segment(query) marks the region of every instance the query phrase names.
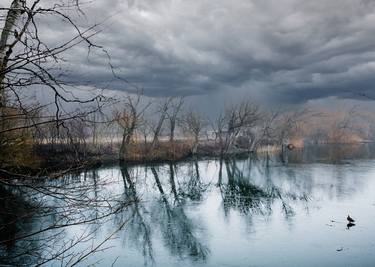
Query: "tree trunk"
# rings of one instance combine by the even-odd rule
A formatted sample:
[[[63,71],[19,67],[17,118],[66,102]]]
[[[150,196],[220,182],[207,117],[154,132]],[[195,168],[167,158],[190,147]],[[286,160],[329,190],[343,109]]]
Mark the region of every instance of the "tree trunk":
[[[20,14],[20,11],[16,9],[20,8],[21,2],[20,0],[13,0],[11,4],[10,8],[5,19],[4,27],[1,33],[0,42],[0,117],[6,116],[6,96],[4,84],[5,75],[5,71],[8,63],[6,58],[9,56],[12,50],[10,49],[6,52],[7,47],[7,43],[10,36]],[[1,120],[0,125],[0,130],[5,130],[7,127],[5,123],[6,120]],[[0,134],[0,141],[2,138],[2,134]]]
[[[175,198],[175,199],[178,203],[179,200],[177,191],[176,187],[174,171],[175,171],[173,165],[173,163],[169,163],[170,180],[171,185],[171,189]]]
[[[171,120],[170,123],[171,124],[170,127],[171,127],[170,130],[170,142],[173,142],[174,141],[175,129],[175,124],[176,124],[175,120]]]
[[[199,139],[196,135],[195,138],[192,150],[192,154],[195,155],[197,154],[197,151],[199,143]]]
[[[7,66],[7,56],[10,56],[11,50],[6,51],[7,45],[8,40],[12,33],[12,30],[14,27],[20,14],[21,0],[13,0],[9,10],[6,17],[4,27],[1,33],[0,42],[0,111],[2,114],[2,110],[6,104],[4,82],[5,74],[5,70]]]
[[[124,161],[129,157],[127,157],[128,152],[128,148],[133,134],[133,130],[128,131],[130,132],[124,132],[120,149],[119,154],[119,159],[122,163]]]
[[[154,135],[153,140],[151,145],[151,149],[154,149],[156,145],[159,141],[159,137],[163,124],[165,120],[166,115],[164,112],[161,116],[157,126],[154,132]]]

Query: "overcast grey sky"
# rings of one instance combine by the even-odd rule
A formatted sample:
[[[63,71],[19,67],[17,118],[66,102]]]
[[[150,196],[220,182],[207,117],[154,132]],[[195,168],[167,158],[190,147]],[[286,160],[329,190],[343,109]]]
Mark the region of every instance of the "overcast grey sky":
[[[144,88],[146,95],[153,96],[188,95],[199,101],[218,101],[249,96],[261,102],[276,103],[301,103],[314,99],[321,99],[329,97],[348,98],[360,98],[359,93],[375,96],[375,0],[316,0],[312,1],[292,0],[131,0],[96,0],[91,3],[81,5],[87,16],[76,18],[77,22],[82,26],[105,21],[99,28],[103,31],[95,37],[95,42],[105,47],[112,57],[112,63],[119,75]],[[70,63],[66,67],[69,71],[67,79],[80,85],[117,90],[130,90],[129,86],[114,78],[109,68],[104,54],[93,52],[88,59],[84,47],[78,47],[65,56]],[[71,34],[71,28],[63,27],[58,23],[49,23],[44,33],[45,38],[52,42]]]

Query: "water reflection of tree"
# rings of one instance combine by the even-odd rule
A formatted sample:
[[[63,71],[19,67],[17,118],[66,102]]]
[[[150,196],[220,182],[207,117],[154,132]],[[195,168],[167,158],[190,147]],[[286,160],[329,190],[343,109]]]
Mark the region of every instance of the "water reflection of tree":
[[[131,176],[127,167],[123,166],[121,170],[124,186],[124,200],[133,204],[129,205],[129,209],[117,215],[116,221],[121,222],[126,219],[122,218],[130,213],[130,217],[128,222],[127,227],[124,231],[134,245],[141,248],[142,253],[145,261],[145,265],[147,265],[148,261],[154,262],[153,249],[151,237],[152,232],[151,230],[150,223],[144,218],[144,214],[147,214],[146,208],[142,204],[138,195],[137,194],[136,185],[133,180],[133,177]]]
[[[153,203],[150,213],[145,207],[140,200],[137,191],[137,183],[135,183],[131,173],[127,167],[122,167],[121,171],[124,181],[125,190],[124,191],[124,197],[128,200],[137,200],[130,206],[131,212],[127,211],[117,216],[117,221],[123,221],[125,216],[129,216],[130,220],[127,227],[124,231],[131,240],[131,242],[141,249],[145,260],[145,266],[149,261],[154,262],[152,239],[152,235],[157,227],[162,235],[165,245],[169,250],[171,254],[184,258],[188,257],[193,260],[205,260],[208,253],[208,248],[199,241],[195,234],[195,229],[196,225],[186,216],[182,202],[180,202],[182,195],[178,193],[178,188],[175,168],[171,163],[168,167],[169,179],[161,181],[159,174],[159,170],[155,167],[150,168],[157,190],[160,196],[159,201]],[[171,194],[168,194],[164,187],[163,183],[167,182],[171,189]]]
[[[169,199],[166,195],[159,177],[158,172],[155,167],[151,167],[152,172],[160,194],[162,199],[162,205],[156,205],[154,208],[153,215],[159,224],[166,246],[169,248],[172,254],[183,258],[188,257],[194,260],[205,260],[209,252],[208,248],[199,241],[195,234],[195,230],[196,224],[189,219],[185,213],[183,205],[176,200],[176,205],[171,205]],[[169,171],[170,177],[169,181],[175,185],[175,180],[174,171]]]
[[[180,189],[180,193],[184,199],[189,199],[193,201],[201,201],[203,197],[203,193],[209,188],[210,184],[204,183],[202,181],[200,173],[198,161],[194,160],[189,163],[188,167],[187,180],[182,183],[181,184]]]
[[[305,191],[301,192],[301,188],[297,186],[293,187],[293,190],[287,190],[275,184],[271,176],[270,157],[265,157],[260,159],[256,158],[249,158],[246,162],[248,168],[240,169],[238,162],[234,159],[226,159],[224,163],[226,168],[227,178],[227,183],[218,183],[222,196],[225,215],[232,209],[238,210],[244,214],[259,214],[263,216],[268,216],[272,214],[273,204],[278,200],[281,204],[281,209],[286,219],[290,219],[295,213],[293,207],[293,203],[297,201],[302,201],[306,203],[309,199]],[[263,178],[261,184],[257,184],[252,178],[255,169]],[[295,173],[289,173],[288,177],[292,177]],[[218,180],[223,180],[220,176]],[[290,167],[289,171],[293,171]]]
[[[169,177],[170,177],[169,181],[171,186],[171,190],[174,196],[176,202],[179,202],[179,194],[177,193],[175,177],[175,165],[173,163],[169,163]],[[154,169],[152,169],[154,176],[155,177],[154,171],[156,170]]]
[[[0,265],[11,266],[17,266],[30,264],[34,263],[30,259],[31,252],[39,250],[40,243],[36,241],[21,240],[17,242],[17,236],[32,231],[33,223],[30,213],[35,207],[18,194],[11,189],[0,186],[0,248]]]
[[[256,213],[264,215],[270,214],[271,210],[270,201],[270,196],[260,187],[255,185],[251,182],[250,177],[246,177],[242,171],[238,167],[235,160],[227,159],[225,161],[225,165],[227,173],[227,183],[220,185],[220,190],[222,195],[223,201],[223,206],[226,215],[232,209],[238,210],[242,213],[246,214],[251,213]]]

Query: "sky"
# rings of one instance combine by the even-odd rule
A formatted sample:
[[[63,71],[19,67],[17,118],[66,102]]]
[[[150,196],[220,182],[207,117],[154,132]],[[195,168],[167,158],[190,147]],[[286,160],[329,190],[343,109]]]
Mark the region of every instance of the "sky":
[[[78,86],[112,90],[116,92],[134,91],[133,84],[144,89],[145,95],[153,97],[176,96],[188,96],[200,105],[237,101],[247,97],[261,103],[283,105],[298,104],[325,99],[353,99],[366,100],[362,94],[375,97],[375,0],[317,0],[313,1],[291,0],[131,0],[96,0],[80,2],[84,15],[76,11],[71,14],[77,24],[83,29],[89,25],[98,24],[97,29],[101,31],[93,39],[95,43],[102,46],[110,54],[110,61],[117,75],[128,80],[130,85],[114,77],[109,67],[107,55],[99,50],[92,50],[88,57],[86,46],[75,47],[64,56],[67,62],[63,64],[67,71],[65,79]],[[73,35],[73,29],[52,18],[41,18],[43,37],[47,43],[55,44]],[[44,0],[45,6],[57,1]]]

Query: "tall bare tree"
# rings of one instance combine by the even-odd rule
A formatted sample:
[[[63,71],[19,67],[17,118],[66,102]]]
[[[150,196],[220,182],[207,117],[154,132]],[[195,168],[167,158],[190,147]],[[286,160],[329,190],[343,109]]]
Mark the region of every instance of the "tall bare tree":
[[[199,143],[199,138],[201,133],[204,126],[204,121],[202,117],[199,113],[193,111],[189,111],[184,117],[183,121],[184,129],[186,132],[190,133],[193,137],[194,142],[193,140],[192,153],[193,155],[197,153],[197,151]]]
[[[155,125],[153,125],[152,129],[153,133],[153,137],[151,145],[151,149],[154,149],[158,143],[159,141],[159,137],[161,133],[164,123],[167,118],[168,114],[168,110],[173,99],[172,97],[165,99],[164,101],[159,104],[157,112],[158,117]]]
[[[224,156],[228,152],[231,150],[239,134],[256,126],[260,118],[260,114],[259,107],[249,101],[244,101],[239,104],[231,106],[230,108],[226,109],[224,113],[220,113],[213,125],[213,128],[215,132],[215,139],[218,140],[218,144],[220,149],[220,156]]]
[[[119,152],[119,157],[120,161],[124,161],[127,157],[128,149],[134,134],[146,110],[150,105],[150,103],[147,104],[141,103],[141,98],[142,94],[138,93],[135,97],[128,96],[125,101],[122,111],[116,111],[114,115],[116,121],[122,130],[122,139]]]
[[[175,135],[176,124],[177,124],[179,114],[181,111],[183,107],[184,103],[184,97],[181,97],[177,98],[172,98],[169,109],[167,111],[167,116],[169,121],[170,131],[169,141],[172,142],[174,141]]]
[[[5,143],[1,141],[13,136],[15,140],[28,129],[36,129],[41,126],[54,124],[57,129],[66,128],[65,123],[72,119],[82,119],[103,106],[105,97],[100,93],[93,96],[77,97],[70,91],[69,84],[63,77],[60,63],[64,61],[64,57],[74,46],[86,45],[89,51],[93,49],[100,49],[105,55],[109,55],[104,49],[94,43],[92,39],[98,32],[97,24],[86,28],[78,27],[74,19],[77,9],[81,15],[79,1],[64,0],[60,1],[45,1],[35,0],[31,1],[19,0],[13,0],[8,7],[0,7],[0,20],[2,24],[0,39],[0,146]],[[46,19],[51,22],[55,21],[73,29],[73,35],[64,40],[57,40],[52,45],[40,31],[47,29],[46,25],[41,22]],[[50,91],[54,97],[47,105],[31,104],[29,99],[23,96],[25,92],[30,91],[32,87]],[[32,111],[43,108],[50,114],[36,117]],[[66,103],[79,105],[80,109],[73,111],[63,108]]]

